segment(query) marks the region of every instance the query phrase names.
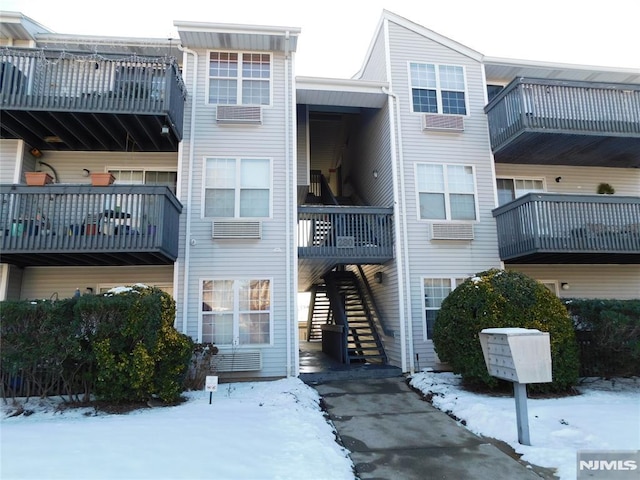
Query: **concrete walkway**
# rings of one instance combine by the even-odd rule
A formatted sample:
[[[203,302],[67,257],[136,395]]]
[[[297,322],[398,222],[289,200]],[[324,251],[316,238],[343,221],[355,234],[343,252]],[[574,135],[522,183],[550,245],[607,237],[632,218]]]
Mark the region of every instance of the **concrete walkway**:
[[[405,377],[400,377],[329,382],[313,386],[323,398],[329,415],[345,447],[349,450],[359,479],[412,480],[438,479],[509,480],[529,479],[538,480],[542,477],[490,443],[473,434],[424,400],[407,385]]]

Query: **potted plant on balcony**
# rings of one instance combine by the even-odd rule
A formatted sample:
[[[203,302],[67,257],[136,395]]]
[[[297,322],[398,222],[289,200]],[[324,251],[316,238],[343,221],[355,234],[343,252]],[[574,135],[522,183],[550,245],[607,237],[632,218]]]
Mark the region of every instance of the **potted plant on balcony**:
[[[32,186],[43,186],[52,183],[54,177],[45,172],[25,172],[25,177],[27,185]]]
[[[614,194],[615,190],[610,184],[606,183],[600,183],[597,188],[597,193],[600,194]]]
[[[109,172],[96,172],[91,174],[91,181],[93,186],[106,186],[110,185],[115,181],[115,177]]]

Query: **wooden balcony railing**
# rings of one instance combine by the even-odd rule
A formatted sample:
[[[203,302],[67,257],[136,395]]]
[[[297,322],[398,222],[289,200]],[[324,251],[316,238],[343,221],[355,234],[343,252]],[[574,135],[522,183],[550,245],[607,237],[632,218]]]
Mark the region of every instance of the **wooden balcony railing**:
[[[22,266],[37,265],[105,265],[170,264],[177,258],[179,217],[183,206],[166,186],[118,185],[106,187],[94,187],[87,185],[51,185],[40,187],[12,185],[0,185],[0,249],[3,263],[10,263]]]
[[[640,86],[631,84],[611,84],[587,82],[518,78],[513,81],[490,102],[485,108],[488,118],[491,144],[494,152],[498,152],[506,145],[524,131],[622,137],[640,137]]]
[[[626,263],[640,263],[640,197],[628,197],[624,196],[529,193],[492,211],[497,224],[500,258],[505,261],[533,263]]]
[[[300,258],[331,259],[339,263],[383,263],[393,258],[393,209],[381,207],[298,206],[298,250]]]

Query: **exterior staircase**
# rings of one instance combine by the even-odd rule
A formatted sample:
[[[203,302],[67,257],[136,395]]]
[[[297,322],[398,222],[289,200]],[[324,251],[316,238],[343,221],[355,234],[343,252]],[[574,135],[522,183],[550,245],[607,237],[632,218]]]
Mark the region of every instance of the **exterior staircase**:
[[[353,272],[345,271],[332,271],[324,276],[326,291],[332,313],[333,324],[343,327],[343,333],[344,363],[373,363],[386,364],[387,358],[381,340],[374,323],[374,319],[370,310],[357,276]]]
[[[307,324],[307,333],[306,338],[308,342],[321,341],[322,337],[322,325],[330,324],[332,319],[332,314],[329,299],[327,295],[326,285],[314,285],[311,290],[311,294],[308,317]]]

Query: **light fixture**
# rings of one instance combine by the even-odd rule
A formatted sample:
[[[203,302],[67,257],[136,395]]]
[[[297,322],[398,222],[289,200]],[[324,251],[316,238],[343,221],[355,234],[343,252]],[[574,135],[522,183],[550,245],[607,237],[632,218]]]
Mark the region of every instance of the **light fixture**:
[[[556,183],[560,183],[562,179],[562,178],[563,177],[559,176],[555,178]]]
[[[378,172],[377,170],[373,170],[372,174],[374,178],[378,178]]]
[[[94,289],[91,287],[86,287],[85,291],[85,295],[92,295],[94,293]]]
[[[85,168],[83,168],[83,174],[82,172],[83,177],[89,177],[90,175],[90,170]]]
[[[570,284],[565,282],[561,283],[561,289],[564,290],[569,290],[570,288]]]
[[[169,126],[165,125],[164,124],[161,128],[161,135],[164,136],[168,136],[170,131],[169,128]]]
[[[38,158],[42,157],[43,154],[42,153],[38,148],[34,147],[28,152],[36,158]]]
[[[379,284],[382,284],[383,282],[383,273],[380,271],[379,271],[374,274],[375,281]]]

